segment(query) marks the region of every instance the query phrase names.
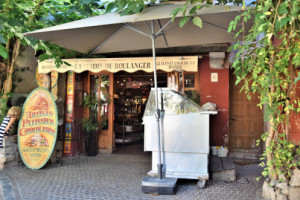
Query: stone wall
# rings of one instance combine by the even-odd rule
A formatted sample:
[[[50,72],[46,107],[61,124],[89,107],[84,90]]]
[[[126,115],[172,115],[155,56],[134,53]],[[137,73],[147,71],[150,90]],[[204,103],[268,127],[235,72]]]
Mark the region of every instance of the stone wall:
[[[300,198],[300,170],[297,166],[295,169],[291,171],[291,179],[289,180],[282,178],[281,181],[275,180],[271,180],[267,178],[263,185],[263,191],[262,196],[264,200],[299,200]],[[298,155],[298,159],[295,160],[299,161],[300,159],[300,155]]]
[[[9,136],[3,140],[3,148],[0,148],[0,169],[7,167],[17,166],[20,160],[20,158],[18,150],[17,135],[13,135],[15,136]]]

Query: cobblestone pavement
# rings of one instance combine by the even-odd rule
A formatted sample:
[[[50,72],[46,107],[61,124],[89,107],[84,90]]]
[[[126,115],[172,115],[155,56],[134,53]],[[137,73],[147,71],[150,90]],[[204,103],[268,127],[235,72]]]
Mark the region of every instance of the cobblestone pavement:
[[[238,181],[231,183],[209,181],[205,189],[196,188],[197,180],[179,180],[178,185],[178,190],[176,195],[161,195],[157,196],[150,194],[145,194],[141,192],[141,181],[145,176],[151,167],[151,154],[142,153],[138,154],[130,154],[125,152],[117,154],[101,154],[95,157],[88,157],[82,156],[74,158],[64,158],[61,165],[49,165],[40,170],[30,170],[23,165],[2,170],[1,174],[3,181],[7,176],[13,191],[9,192],[9,188],[4,190],[4,199],[39,200],[56,199],[61,200],[66,199],[70,200],[77,199],[91,200],[106,199],[112,200],[151,199],[175,199],[182,200],[184,199],[191,200],[195,199],[200,200],[252,200],[256,199],[256,192],[262,187],[262,181],[258,182],[254,179],[261,174],[261,168],[256,164],[242,166],[236,165]]]

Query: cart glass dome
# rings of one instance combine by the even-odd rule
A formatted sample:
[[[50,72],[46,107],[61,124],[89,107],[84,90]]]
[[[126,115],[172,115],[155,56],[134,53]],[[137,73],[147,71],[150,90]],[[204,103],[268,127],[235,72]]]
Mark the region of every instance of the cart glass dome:
[[[161,97],[163,97],[163,109],[165,110],[165,114],[167,115],[174,114],[181,114],[194,113],[201,112],[201,107],[196,104],[187,98],[180,94],[170,89],[166,88],[158,88],[158,97],[159,107],[161,110]],[[148,100],[144,114],[144,116],[149,116],[154,115],[156,107],[155,106],[155,91],[152,87]]]

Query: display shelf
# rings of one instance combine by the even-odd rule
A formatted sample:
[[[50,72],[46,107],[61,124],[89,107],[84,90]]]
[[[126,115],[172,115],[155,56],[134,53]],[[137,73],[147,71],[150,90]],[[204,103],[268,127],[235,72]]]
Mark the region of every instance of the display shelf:
[[[115,142],[121,141],[122,139],[123,143],[134,142],[142,140],[143,136],[143,128],[142,121],[143,109],[145,106],[142,101],[143,95],[142,88],[138,88],[134,89],[130,88],[131,89],[127,89],[117,90],[114,101],[116,110],[115,117],[114,129],[115,133]]]

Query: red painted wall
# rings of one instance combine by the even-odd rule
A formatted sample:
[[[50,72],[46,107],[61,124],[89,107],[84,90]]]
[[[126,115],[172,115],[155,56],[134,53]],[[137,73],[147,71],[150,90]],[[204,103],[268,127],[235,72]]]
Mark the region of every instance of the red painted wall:
[[[296,114],[292,114],[290,120],[290,124],[291,128],[290,129],[290,133],[289,137],[291,142],[297,145],[300,145],[300,113]],[[300,83],[298,82],[296,90],[296,95],[299,99],[300,95]]]
[[[199,60],[199,71],[198,69],[199,77],[200,93],[201,105],[207,102],[211,102],[216,103],[218,112],[218,114],[211,117],[211,121],[210,128],[211,128],[210,135],[210,145],[215,146],[219,146],[224,145],[223,137],[225,134],[229,135],[229,69],[210,69],[208,56],[205,56],[203,59]],[[211,73],[218,73],[218,82],[211,82]]]

